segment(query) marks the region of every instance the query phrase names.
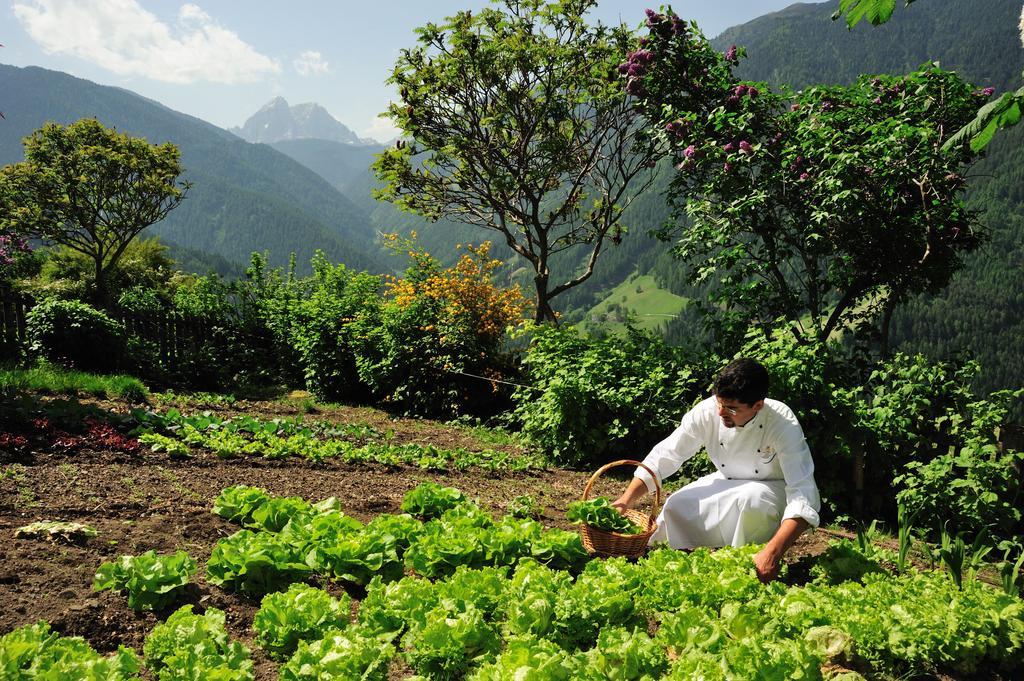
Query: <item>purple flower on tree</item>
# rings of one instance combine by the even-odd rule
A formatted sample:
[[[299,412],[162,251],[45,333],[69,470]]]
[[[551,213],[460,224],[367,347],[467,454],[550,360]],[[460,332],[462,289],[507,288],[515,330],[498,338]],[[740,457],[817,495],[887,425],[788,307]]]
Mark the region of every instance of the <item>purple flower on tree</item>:
[[[652,62],[654,58],[654,54],[650,50],[644,49],[639,49],[627,55],[632,62],[641,64],[646,66]]]
[[[991,97],[995,91],[994,87],[989,86],[982,89],[980,93],[986,97]]]
[[[750,155],[754,153],[753,147],[749,142],[745,140],[741,140],[738,146],[741,153],[748,155]]]
[[[686,126],[683,121],[678,120],[669,123],[665,126],[665,130],[669,133],[674,135],[678,138],[680,138],[684,135]]]
[[[683,152],[683,154],[686,159],[693,159],[696,155],[697,151],[695,146],[691,143]]]
[[[641,80],[637,78],[630,78],[627,82],[625,90],[626,89],[627,94],[638,97],[646,96],[647,92]]]
[[[737,61],[738,51],[736,45],[732,45],[725,53],[724,56],[727,61],[735,63]]]
[[[810,175],[806,172],[802,172],[799,177],[800,180],[803,181],[810,179]]]
[[[731,153],[735,148],[735,146],[733,142],[729,142],[724,145],[723,144],[722,150],[727,153]]]

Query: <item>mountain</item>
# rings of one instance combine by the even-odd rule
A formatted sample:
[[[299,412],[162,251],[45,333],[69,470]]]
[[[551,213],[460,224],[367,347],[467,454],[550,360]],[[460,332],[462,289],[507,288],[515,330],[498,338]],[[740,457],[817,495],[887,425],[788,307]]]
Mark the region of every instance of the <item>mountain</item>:
[[[193,184],[185,200],[164,220],[146,231],[184,248],[219,256],[236,263],[246,263],[253,251],[269,251],[272,265],[285,265],[294,250],[300,267],[306,268],[315,250],[323,250],[331,260],[378,272],[389,269],[377,251],[368,214],[313,171],[268,146],[248,143],[227,131],[120,88],[103,86],[65,74],[36,67],[18,68],[0,64],[0,92],[4,92],[4,120],[0,120],[0,165],[18,162],[23,158],[22,139],[48,121],[68,124],[84,117],[95,117],[104,124],[155,143],[169,141],[180,147],[184,178]]]
[[[375,209],[375,202],[370,193],[371,186],[365,180],[374,176],[369,169],[376,155],[382,152],[385,147],[377,144],[367,144],[355,145],[327,139],[304,138],[282,140],[269,143],[270,146],[317,173],[345,195],[357,206],[368,213]]]
[[[241,128],[232,128],[231,131],[246,140],[252,142],[272,143],[284,140],[317,139],[326,140],[351,145],[361,145],[365,143],[356,134],[329,114],[326,109],[315,103],[307,103],[291,106],[282,97],[276,97],[247,120]]]
[[[926,62],[938,61],[943,68],[956,71],[980,87],[992,86],[1001,91],[1019,87],[1024,58],[1018,27],[1021,10],[1021,0],[933,0],[897,10],[888,23],[875,28],[865,20],[849,31],[842,21],[831,21],[831,15],[839,5],[834,1],[820,4],[797,4],[726,30],[711,42],[723,51],[733,44],[746,48],[748,59],[741,61],[738,72],[741,77],[800,88],[817,83],[850,84],[862,73],[906,73]]]

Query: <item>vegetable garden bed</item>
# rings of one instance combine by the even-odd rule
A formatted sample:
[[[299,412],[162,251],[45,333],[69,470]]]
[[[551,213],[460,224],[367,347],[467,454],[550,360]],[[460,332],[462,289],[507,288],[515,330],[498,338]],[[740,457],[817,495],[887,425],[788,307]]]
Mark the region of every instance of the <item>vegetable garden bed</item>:
[[[71,451],[34,447],[5,455],[0,473],[0,605],[0,635],[44,619],[61,635],[82,635],[94,649],[107,656],[123,644],[142,654],[146,637],[180,605],[191,604],[195,612],[223,611],[227,637],[250,648],[256,679],[276,679],[285,659],[280,643],[258,638],[253,628],[261,597],[212,584],[207,572],[210,554],[240,527],[212,513],[223,488],[241,484],[261,487],[276,497],[300,497],[310,502],[337,496],[345,514],[364,524],[385,514],[400,514],[404,495],[425,480],[456,486],[471,499],[479,499],[484,512],[500,518],[517,495],[530,494],[540,503],[543,526],[570,529],[563,512],[578,497],[588,475],[581,473],[470,469],[457,474],[424,470],[413,466],[351,463],[329,458],[318,464],[294,457],[272,460],[250,456],[224,460],[201,448],[189,459],[173,459],[166,452],[107,450],[91,445]],[[488,589],[473,587],[476,602],[452,615],[451,627],[394,638],[403,654],[393,653],[388,678],[406,678],[419,669],[442,679],[446,662],[419,643],[459,628],[481,632],[478,650],[486,657],[496,640],[512,641],[511,633],[533,633],[554,643],[515,642],[502,660],[518,657],[536,664],[553,659],[611,671],[623,655],[633,655],[636,663],[670,665],[681,653],[708,662],[684,644],[685,632],[706,624],[729,640],[772,625],[763,619],[765,598],[781,604],[797,627],[809,630],[822,624],[814,618],[835,616],[851,630],[866,624],[841,613],[843,603],[902,597],[894,578],[867,585],[788,590],[785,583],[766,588],[755,582],[747,554],[714,556],[671,552],[644,560],[634,573],[615,562],[591,565],[577,587],[567,571],[544,568],[539,573],[482,571],[476,579],[508,594],[534,580],[557,580],[560,597],[541,592],[539,600],[566,603],[549,619],[488,601]],[[157,612],[130,610],[125,593],[91,590],[99,564],[151,550],[167,555],[182,549],[198,562],[198,570],[173,605]],[[395,613],[387,597],[381,609],[382,586],[366,585],[367,579],[332,581],[326,574],[305,577],[345,604],[346,589],[351,599],[351,616],[405,628],[428,612]],[[913,660],[914,666],[944,678],[1005,678],[982,636],[963,663],[930,667],[928,660]],[[80,539],[12,538],[15,530],[36,520],[76,521],[96,529],[99,535]],[[911,634],[923,637],[902,649],[958,651],[962,642],[942,638],[964,632],[954,628],[944,632],[925,618],[911,607],[906,616],[920,619]],[[936,613],[938,601],[956,593],[938,588],[945,576],[907,578],[906,593],[938,600],[922,612]],[[825,551],[830,537],[820,531],[801,538],[790,559],[808,559]],[[805,649],[793,642],[782,652],[764,649],[764,640],[754,637],[745,654],[764,657],[783,653],[796,662]],[[420,594],[424,607],[441,597],[454,572],[446,566],[435,569],[437,585]],[[262,513],[254,532],[280,533],[286,520],[276,510]],[[949,609],[966,613],[996,591],[974,584],[969,589],[983,589]],[[891,654],[878,638],[864,642],[863,653],[876,663]],[[404,556],[406,569],[418,559],[421,572],[431,572],[439,563],[422,551]],[[1010,615],[998,636],[1024,636],[1024,623]],[[421,495],[405,506],[411,512],[424,515],[432,502]],[[481,451],[490,447],[461,435],[458,446]],[[688,579],[653,579],[670,565],[677,576],[692,572]],[[614,604],[601,596],[601,584],[616,585]],[[724,615],[717,624],[702,620],[707,607]],[[524,591],[506,603],[525,603],[537,595]],[[715,565],[714,584],[697,588],[710,575],[700,572]],[[501,678],[508,668],[495,667],[487,678]],[[727,604],[737,592],[746,606]],[[779,636],[788,641],[804,641],[790,632]],[[673,630],[676,647],[664,643]],[[415,422],[397,427],[416,431]],[[411,582],[401,589],[421,589]],[[264,648],[276,649],[275,660]]]

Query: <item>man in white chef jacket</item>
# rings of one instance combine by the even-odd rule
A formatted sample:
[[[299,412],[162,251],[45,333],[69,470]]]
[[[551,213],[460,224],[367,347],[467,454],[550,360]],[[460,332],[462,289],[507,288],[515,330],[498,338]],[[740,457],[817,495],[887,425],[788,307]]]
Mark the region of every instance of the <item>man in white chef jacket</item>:
[[[737,359],[724,368],[715,379],[714,394],[686,413],[677,429],[653,448],[643,462],[659,476],[659,481],[672,475],[703,446],[716,470],[668,496],[650,543],[666,542],[674,548],[715,547],[767,542],[753,560],[759,578],[766,582],[776,578],[785,552],[805,529],[819,525],[820,496],[813,476],[814,466],[801,426],[791,410],[782,402],[768,398],[768,372],[753,359]],[[655,485],[649,473],[638,466],[632,482],[613,505],[620,509],[634,507]]]

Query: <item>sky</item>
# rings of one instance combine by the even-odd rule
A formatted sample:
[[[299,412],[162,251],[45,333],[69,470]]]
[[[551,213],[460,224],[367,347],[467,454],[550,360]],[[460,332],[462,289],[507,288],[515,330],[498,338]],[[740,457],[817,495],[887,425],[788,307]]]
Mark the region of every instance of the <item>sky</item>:
[[[415,28],[461,11],[487,7],[489,0],[199,0],[185,3],[173,0],[0,0],[0,63],[18,66],[34,65],[67,73],[102,84],[122,87],[222,127],[238,126],[277,95],[292,103],[317,102],[360,136],[386,141],[397,135],[390,123],[379,116],[398,95],[385,82],[401,50],[415,45]],[[729,27],[794,4],[794,0],[679,0],[672,6],[682,17],[695,20],[707,36],[714,37]],[[655,7],[662,1],[600,0],[590,19],[639,26],[646,7]]]

